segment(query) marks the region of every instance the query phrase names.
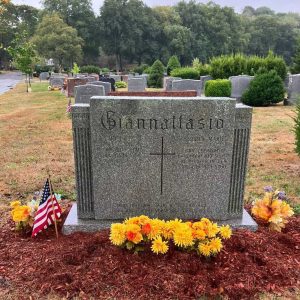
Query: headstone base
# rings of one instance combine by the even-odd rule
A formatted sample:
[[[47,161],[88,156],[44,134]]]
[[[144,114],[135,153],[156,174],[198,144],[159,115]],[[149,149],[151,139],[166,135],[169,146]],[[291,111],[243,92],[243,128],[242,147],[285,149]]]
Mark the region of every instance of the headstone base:
[[[66,235],[71,234],[75,232],[94,232],[103,229],[109,228],[112,223],[118,222],[118,220],[107,220],[103,221],[97,220],[87,220],[79,219],[77,215],[77,205],[78,204],[74,203],[65,221],[62,229],[62,233]],[[230,225],[232,229],[237,229],[241,228],[246,229],[253,231],[256,231],[258,227],[257,223],[253,219],[244,208],[242,218],[229,220],[218,222],[219,225]],[[124,220],[119,220],[120,223]]]

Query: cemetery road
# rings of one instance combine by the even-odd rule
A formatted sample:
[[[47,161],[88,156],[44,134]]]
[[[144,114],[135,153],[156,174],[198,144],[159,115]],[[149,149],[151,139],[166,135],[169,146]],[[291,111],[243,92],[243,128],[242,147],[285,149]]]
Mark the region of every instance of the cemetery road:
[[[14,87],[14,86],[22,80],[22,73],[20,72],[8,72],[10,73],[0,74],[0,95],[3,94]]]

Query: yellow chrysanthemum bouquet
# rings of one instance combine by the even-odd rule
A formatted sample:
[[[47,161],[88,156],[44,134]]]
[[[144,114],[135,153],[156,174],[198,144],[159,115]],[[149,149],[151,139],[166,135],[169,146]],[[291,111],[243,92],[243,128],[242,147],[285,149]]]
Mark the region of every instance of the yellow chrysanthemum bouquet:
[[[287,218],[294,214],[293,210],[290,206],[286,201],[286,197],[285,192],[276,190],[275,192],[272,187],[268,186],[269,187],[265,187],[265,194],[263,198],[255,200],[252,207],[251,211],[254,216],[259,219],[269,224],[269,228],[280,232],[282,228],[284,228],[286,223],[288,223]]]
[[[11,211],[12,218],[16,225],[16,229],[19,230],[24,230],[29,227],[31,228],[33,225],[34,221],[34,217],[38,208],[38,202],[34,200],[31,200],[33,201],[27,203],[27,205],[22,205],[20,201],[17,200],[10,203]]]
[[[156,219],[152,219],[144,215],[127,219],[122,223],[111,224],[110,237],[112,244],[132,250],[136,252],[143,250],[145,245],[151,243],[151,249],[153,253],[160,254],[168,253],[170,241],[179,248],[191,251],[196,251],[199,255],[203,255],[207,257],[215,255],[220,252],[223,246],[222,241],[224,239],[229,239],[231,236],[231,230],[229,226],[220,226],[206,218],[202,218],[200,221],[194,222],[184,222],[178,219],[167,221]]]

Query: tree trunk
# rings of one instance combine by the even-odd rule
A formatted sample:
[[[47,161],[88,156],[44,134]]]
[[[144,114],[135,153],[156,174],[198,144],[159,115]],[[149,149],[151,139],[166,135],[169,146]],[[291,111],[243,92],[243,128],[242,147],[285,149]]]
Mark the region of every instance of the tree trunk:
[[[119,60],[121,73],[123,70],[122,57],[120,53],[119,56]]]
[[[26,89],[27,94],[29,91],[28,86],[27,73],[25,73]]]

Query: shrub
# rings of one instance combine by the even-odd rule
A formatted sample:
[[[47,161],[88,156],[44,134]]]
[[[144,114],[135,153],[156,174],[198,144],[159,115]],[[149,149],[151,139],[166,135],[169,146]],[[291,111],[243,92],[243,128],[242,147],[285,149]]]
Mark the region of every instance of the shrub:
[[[73,74],[78,74],[80,71],[80,69],[76,62],[73,63],[73,69],[72,67],[71,71]]]
[[[294,126],[295,132],[295,140],[296,148],[296,152],[300,157],[300,99],[299,97],[298,103],[296,107],[296,116],[294,120],[295,120],[295,128]]]
[[[80,72],[81,73],[87,73],[89,74],[93,73],[100,74],[100,68],[98,66],[90,65],[85,65],[87,66],[82,66]]]
[[[254,79],[250,83],[249,87],[243,95],[241,101],[246,104],[253,106],[267,106],[271,104],[280,102],[284,100],[285,90],[283,82],[278,74],[274,70],[269,72],[256,75]]]
[[[102,68],[101,71],[103,73],[109,73],[110,71],[110,69],[108,68]]]
[[[205,83],[205,96],[210,97],[208,96],[215,97],[230,97],[231,93],[231,84],[230,80],[224,79],[219,79],[215,80],[210,80]]]
[[[265,68],[269,71],[275,70],[282,80],[286,80],[285,79],[287,75],[287,67],[285,62],[283,58],[274,54],[272,51],[269,51],[268,55],[264,60],[265,64]]]
[[[132,71],[135,73],[142,74],[143,74],[144,70],[149,67],[147,64],[142,64],[139,66],[134,67]]]
[[[164,68],[164,66],[160,60],[156,60],[153,64],[151,68],[151,70],[148,81],[150,87],[158,88],[162,88],[163,84]]]
[[[172,71],[170,75],[173,77],[179,77],[183,79],[190,79],[199,80],[200,76],[199,71],[194,68],[190,67],[181,67],[183,68],[178,68]]]
[[[149,66],[143,70],[143,73],[146,74],[150,74],[151,72],[151,66]]]
[[[170,57],[167,65],[167,73],[169,76],[172,70],[173,70],[181,67],[181,65],[179,61],[177,55],[176,57],[175,55]]]
[[[244,74],[251,75],[256,75],[260,71],[264,70],[267,72],[272,70],[276,71],[279,76],[284,80],[286,76],[287,72],[287,68],[284,59],[281,57],[274,55],[274,53],[270,51],[268,55],[265,58],[256,56],[246,56],[242,54],[230,55],[222,55],[217,57],[213,57],[210,62],[211,69],[210,73],[214,79],[228,78],[231,76],[235,76]]]
[[[127,83],[123,81],[117,81],[116,83],[115,81],[115,86],[118,88],[127,88]]]
[[[207,64],[203,65],[199,59],[200,58],[195,58],[193,61],[192,65],[194,69],[196,69],[199,73],[200,76],[205,75],[209,75],[211,72],[211,68],[209,64]]]

